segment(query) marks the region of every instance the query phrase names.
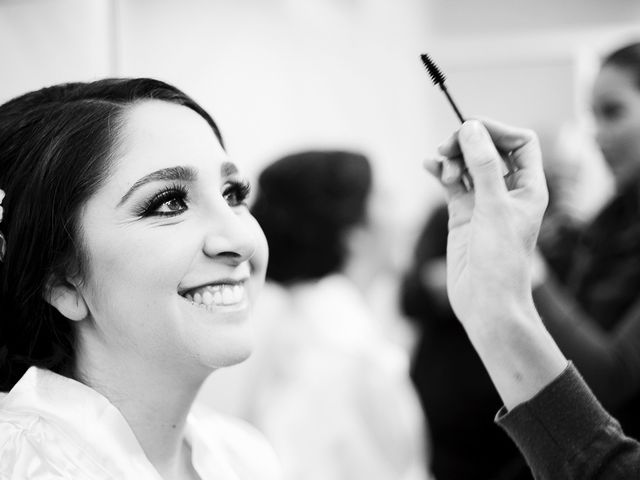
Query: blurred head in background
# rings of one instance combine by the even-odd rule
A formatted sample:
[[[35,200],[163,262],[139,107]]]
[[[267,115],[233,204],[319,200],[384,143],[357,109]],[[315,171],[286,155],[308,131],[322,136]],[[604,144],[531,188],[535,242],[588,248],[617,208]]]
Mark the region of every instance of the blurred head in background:
[[[640,41],[618,49],[606,56],[602,63],[601,69],[595,81],[592,96],[592,106],[596,122],[596,139],[613,174],[618,188],[623,187],[640,176]]]
[[[368,202],[372,186],[372,170],[369,160],[362,154],[345,151],[305,151],[283,157],[267,167],[259,176],[257,196],[252,212],[264,230],[270,247],[270,255],[267,273],[267,279],[286,285],[304,281],[315,280],[340,271],[345,267],[350,253],[350,237],[357,231],[368,224]]]

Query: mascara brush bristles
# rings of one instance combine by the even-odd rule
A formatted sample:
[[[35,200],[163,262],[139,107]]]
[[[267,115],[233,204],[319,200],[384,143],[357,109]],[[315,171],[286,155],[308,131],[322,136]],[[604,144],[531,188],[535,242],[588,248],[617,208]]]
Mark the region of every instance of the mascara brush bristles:
[[[445,80],[445,76],[427,54],[421,54],[421,59],[426,69],[432,80],[435,85],[439,85],[443,84]]]
[[[421,54],[420,57],[434,84],[440,87],[461,123],[464,123],[465,119],[450,95],[445,85],[445,77],[444,75],[430,57],[426,54]]]

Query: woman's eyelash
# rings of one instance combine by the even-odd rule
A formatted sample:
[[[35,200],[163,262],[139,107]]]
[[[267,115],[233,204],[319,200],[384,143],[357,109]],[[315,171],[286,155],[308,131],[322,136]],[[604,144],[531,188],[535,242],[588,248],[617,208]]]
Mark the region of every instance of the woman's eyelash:
[[[232,180],[227,183],[223,191],[223,196],[229,205],[235,206],[243,205],[250,194],[251,190],[251,185],[249,181],[245,179],[240,180]]]
[[[155,215],[160,216],[172,216],[181,212],[183,210],[179,210],[170,212],[158,212],[157,210],[163,205],[175,199],[184,205],[188,194],[187,188],[183,185],[174,184],[166,187],[161,190],[143,204],[138,210],[137,215],[142,217]]]
[[[188,191],[184,185],[173,184],[164,188],[158,192],[140,206],[136,213],[139,217],[160,216],[172,216],[180,214],[187,209],[186,202]],[[230,206],[236,206],[245,205],[251,190],[251,186],[248,180],[231,180],[226,183],[223,189],[222,195]],[[163,205],[167,205],[171,209],[168,211],[158,211]],[[173,204],[172,207],[179,207],[173,211],[169,206],[169,202],[178,202]]]

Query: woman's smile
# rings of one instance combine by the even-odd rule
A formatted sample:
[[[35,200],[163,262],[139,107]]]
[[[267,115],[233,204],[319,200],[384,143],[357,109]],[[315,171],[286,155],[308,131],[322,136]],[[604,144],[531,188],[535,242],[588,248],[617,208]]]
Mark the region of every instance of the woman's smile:
[[[227,282],[207,285],[190,290],[181,295],[187,300],[197,306],[205,308],[212,311],[216,308],[229,307],[242,307],[247,306],[247,299],[245,290],[244,281],[240,282],[235,282],[225,281]]]

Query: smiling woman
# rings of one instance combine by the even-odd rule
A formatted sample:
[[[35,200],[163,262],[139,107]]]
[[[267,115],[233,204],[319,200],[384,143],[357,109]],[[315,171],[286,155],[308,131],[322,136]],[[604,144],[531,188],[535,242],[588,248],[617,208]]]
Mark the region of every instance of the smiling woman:
[[[187,96],[170,85],[150,79],[115,79],[50,87],[18,97],[0,107],[0,185],[6,194],[2,230],[7,243],[5,259],[0,265],[0,388],[8,392],[0,402],[0,477],[32,479],[34,474],[70,478],[235,478],[277,478],[277,463],[262,437],[248,427],[220,417],[200,418],[190,407],[201,384],[212,370],[244,360],[251,353],[250,311],[264,278],[267,256],[266,240],[244,202],[250,187],[225,152],[219,130],[209,115]]]

